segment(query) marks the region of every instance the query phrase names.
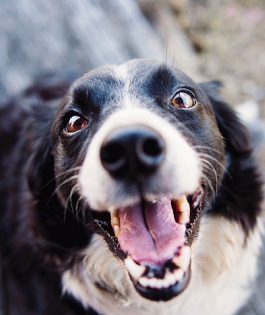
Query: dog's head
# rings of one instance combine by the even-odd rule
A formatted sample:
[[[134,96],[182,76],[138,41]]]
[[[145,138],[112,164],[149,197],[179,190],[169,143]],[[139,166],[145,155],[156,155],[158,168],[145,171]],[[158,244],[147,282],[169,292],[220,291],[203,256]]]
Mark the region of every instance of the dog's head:
[[[219,186],[223,175],[225,159],[223,138],[220,133],[212,105],[203,90],[207,90],[208,86],[199,86],[179,70],[154,61],[134,60],[120,66],[105,67],[89,72],[73,84],[60,106],[52,126],[52,149],[55,166],[55,176],[57,183],[57,193],[60,199],[69,209],[73,209],[88,228],[102,234],[113,252],[124,264],[134,286],[141,295],[152,300],[168,300],[180,294],[188,285],[191,272],[191,247],[199,228],[201,216],[206,212],[210,202]]]
[[[151,61],[132,61],[119,67],[107,67],[89,72],[73,84],[59,109],[52,127],[53,151],[59,198],[69,207],[73,207],[76,212],[81,211],[90,227],[103,234],[111,249],[124,263],[136,290],[145,297],[154,300],[168,300],[182,292],[188,284],[190,276],[191,246],[199,228],[200,217],[205,211],[221,180],[224,167],[224,143],[218,128],[213,109],[209,100],[201,88],[179,70]]]

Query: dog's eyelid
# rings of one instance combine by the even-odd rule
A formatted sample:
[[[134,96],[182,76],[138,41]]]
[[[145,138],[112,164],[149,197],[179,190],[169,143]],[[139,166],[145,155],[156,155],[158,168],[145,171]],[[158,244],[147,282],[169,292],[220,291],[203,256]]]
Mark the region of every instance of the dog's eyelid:
[[[70,105],[65,108],[64,109],[62,113],[62,116],[67,117],[65,116],[69,117],[72,113],[74,116],[74,114],[82,116],[84,116],[82,112],[78,107],[79,106],[77,106],[73,104]]]
[[[62,112],[61,117],[62,122],[65,123],[72,117],[70,116],[79,116],[87,120],[90,120],[91,117],[87,117],[80,109],[74,106],[70,106]]]
[[[173,96],[173,97],[177,94],[181,92],[187,93],[196,100],[197,100],[196,94],[192,89],[188,88],[185,86],[181,87],[179,87],[175,92]]]

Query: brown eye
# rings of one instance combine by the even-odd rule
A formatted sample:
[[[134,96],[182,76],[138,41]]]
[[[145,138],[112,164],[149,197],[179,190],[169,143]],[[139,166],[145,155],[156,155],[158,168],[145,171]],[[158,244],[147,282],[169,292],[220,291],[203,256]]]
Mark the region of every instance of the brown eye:
[[[195,105],[196,104],[196,100],[188,93],[184,92],[178,92],[177,95],[176,93],[172,99],[172,103],[175,107],[180,108],[189,108]]]
[[[66,127],[66,131],[70,133],[73,133],[78,131],[86,127],[88,123],[88,121],[80,116],[74,115],[69,120]]]

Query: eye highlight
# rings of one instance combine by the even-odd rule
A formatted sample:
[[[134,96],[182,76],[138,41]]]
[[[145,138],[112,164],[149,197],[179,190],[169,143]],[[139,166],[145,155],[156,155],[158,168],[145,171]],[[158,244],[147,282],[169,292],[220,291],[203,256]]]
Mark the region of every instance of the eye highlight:
[[[72,115],[74,116],[71,116],[67,123],[67,124],[65,128],[66,132],[71,133],[77,132],[78,131],[86,127],[88,123],[88,121],[84,118],[77,115]]]
[[[174,106],[178,108],[189,108],[196,105],[196,100],[192,95],[187,92],[182,91],[177,93],[176,93],[172,99],[172,101],[171,101]]]

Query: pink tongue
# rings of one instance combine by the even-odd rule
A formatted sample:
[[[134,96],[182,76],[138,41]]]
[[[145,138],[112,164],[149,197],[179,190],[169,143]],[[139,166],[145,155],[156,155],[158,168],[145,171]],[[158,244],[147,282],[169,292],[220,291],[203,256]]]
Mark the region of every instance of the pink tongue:
[[[160,265],[172,258],[177,251],[178,247],[183,245],[185,241],[184,233],[184,229],[178,224],[175,221],[170,199],[166,198],[163,198],[152,203],[148,203],[144,211],[142,209],[140,205],[137,205],[120,209],[119,213],[120,221],[120,234],[118,238],[122,250],[130,255],[135,262],[148,262],[152,264]]]

